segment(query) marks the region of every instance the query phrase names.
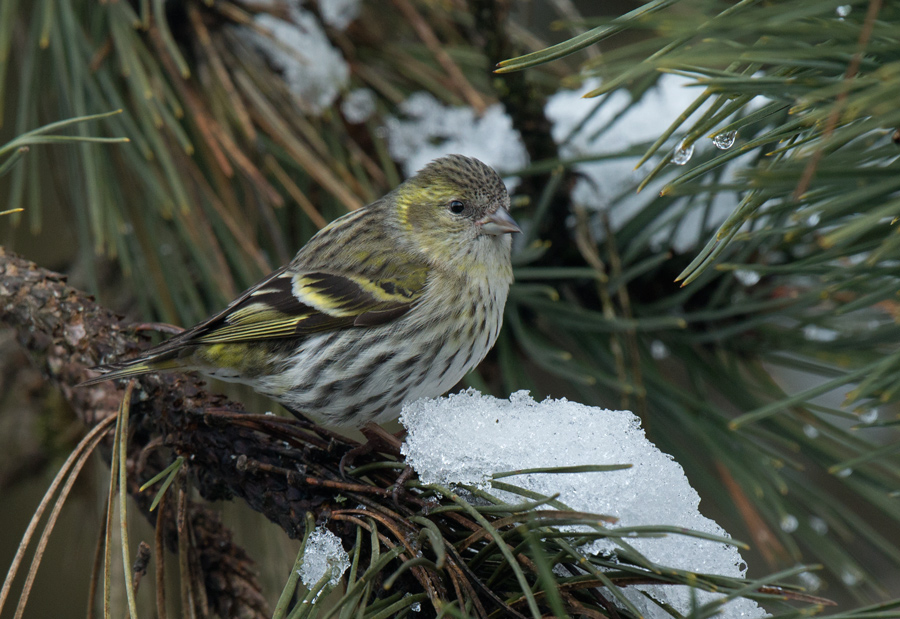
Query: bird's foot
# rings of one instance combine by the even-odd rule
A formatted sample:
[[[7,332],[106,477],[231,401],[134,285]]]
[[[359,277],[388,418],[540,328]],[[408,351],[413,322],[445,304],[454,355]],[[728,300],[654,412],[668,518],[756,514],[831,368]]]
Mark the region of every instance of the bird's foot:
[[[411,466],[407,465],[402,471],[395,481],[393,490],[392,491],[392,498],[395,505],[399,506],[399,501],[400,495],[404,488],[405,484],[413,474],[414,470]]]
[[[346,469],[360,456],[375,452],[387,453],[399,457],[403,433],[396,435],[385,430],[373,422],[369,422],[360,429],[367,441],[350,450],[340,459],[339,470],[342,477],[347,478]]]

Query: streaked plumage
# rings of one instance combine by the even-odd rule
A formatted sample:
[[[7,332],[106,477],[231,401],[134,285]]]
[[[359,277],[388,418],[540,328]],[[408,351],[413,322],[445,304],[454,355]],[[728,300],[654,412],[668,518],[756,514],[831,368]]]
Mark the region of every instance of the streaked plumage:
[[[134,359],[95,368],[104,374],[83,384],[165,370],[194,370],[222,380],[245,383],[296,412],[306,414],[328,425],[353,426],[396,418],[403,402],[440,395],[482,360],[497,339],[512,273],[510,258],[511,233],[519,230],[508,213],[509,199],[503,182],[493,169],[474,159],[453,155],[434,161],[382,199],[338,219],[315,235],[288,264],[239,296],[224,310]]]

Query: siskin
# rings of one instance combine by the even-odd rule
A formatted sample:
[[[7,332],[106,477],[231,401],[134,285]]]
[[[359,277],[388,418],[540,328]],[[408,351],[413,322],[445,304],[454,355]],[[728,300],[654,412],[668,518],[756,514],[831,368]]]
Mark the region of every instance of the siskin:
[[[397,418],[404,402],[443,394],[483,359],[497,339],[512,275],[510,233],[521,231],[509,213],[509,198],[503,181],[494,170],[476,159],[453,154],[436,160],[381,199],[336,220],[313,236],[289,263],[240,295],[224,310],[134,359],[93,368],[102,374],[83,385],[159,371],[192,370],[225,381],[244,383],[296,413],[303,413],[329,426],[357,426]]]

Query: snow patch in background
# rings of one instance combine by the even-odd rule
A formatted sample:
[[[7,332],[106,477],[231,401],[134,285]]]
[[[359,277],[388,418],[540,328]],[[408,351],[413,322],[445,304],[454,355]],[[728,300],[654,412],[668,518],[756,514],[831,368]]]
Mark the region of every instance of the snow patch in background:
[[[701,93],[703,89],[687,87],[693,83],[691,79],[666,74],[634,104],[626,111],[632,100],[631,94],[622,88],[597,98],[584,99],[583,95],[599,87],[601,83],[598,79],[587,79],[580,89],[559,91],[548,99],[544,112],[552,124],[552,136],[560,147],[560,156],[564,159],[619,153],[635,146],[654,142],[670,125]],[[676,150],[674,137],[672,146],[665,148],[639,168],[635,169],[639,156],[617,158],[576,164],[574,168],[580,175],[572,193],[574,203],[599,210],[608,210],[612,230],[618,230],[632,217],[651,202],[674,173],[684,171],[674,165],[638,194],[633,191],[636,186],[663,157],[671,159]],[[651,242],[670,244],[679,252],[688,251],[702,240],[698,236],[702,209],[693,209],[676,228],[669,226],[658,232]],[[738,203],[731,192],[718,195],[710,218],[715,225],[724,220]],[[690,156],[683,152],[677,157],[685,163],[693,156],[714,148],[713,141],[703,138],[694,143]],[[735,171],[746,165],[748,157],[739,157],[727,165],[722,182],[726,183],[733,179]],[[688,127],[707,109],[705,104],[682,125]]]
[[[362,123],[369,119],[375,111],[376,107],[376,95],[372,90],[365,88],[359,88],[351,91],[345,95],[341,103],[341,111],[345,118],[350,123],[355,124]]]
[[[343,574],[350,565],[349,555],[344,549],[339,538],[330,531],[320,526],[316,528],[308,538],[299,572],[302,582],[307,588],[311,588],[326,575],[330,574],[329,586],[337,586]]]
[[[318,114],[330,106],[349,81],[349,68],[340,51],[334,48],[322,30],[313,14],[292,2],[288,4],[290,22],[266,13],[258,13],[254,18],[256,24],[272,33],[271,39],[247,27],[239,27],[240,33],[264,54],[270,63],[282,72],[285,83],[305,110]]]
[[[503,478],[505,482],[546,495],[560,493],[559,500],[574,510],[616,516],[619,523],[608,526],[673,525],[728,538],[722,527],[698,512],[699,496],[690,485],[680,465],[646,439],[638,418],[628,411],[611,411],[574,403],[564,399],[535,402],[525,390],[515,393],[507,400],[496,399],[471,389],[448,397],[414,402],[404,406],[400,420],[409,432],[402,451],[424,483],[467,484],[489,489],[492,473],[526,468],[608,464],[633,464],[628,470],[574,474],[529,474]],[[735,547],[712,541],[674,534],[661,538],[628,538],[628,543],[654,563],[679,569],[743,578],[747,566]],[[641,586],[621,589],[647,618],[671,618],[639,591],[644,591],[687,615],[691,610],[692,589],[682,586]],[[763,617],[767,614],[753,600],[739,599],[728,603],[718,618]],[[591,552],[614,552],[616,545],[603,539],[584,548]],[[492,495],[511,503],[521,503],[525,498],[491,489]],[[718,594],[696,591],[697,601],[702,605],[722,597]]]
[[[575,158],[593,155],[618,153],[636,145],[655,141],[683,109],[688,107],[700,93],[699,89],[686,87],[690,80],[676,76],[663,76],[654,88],[647,91],[642,98],[623,114],[623,110],[631,104],[631,93],[621,89],[599,97],[587,99],[583,96],[602,85],[599,79],[587,79],[579,90],[562,90],[550,97],[545,107],[545,113],[553,125],[552,134],[555,141],[561,145],[561,157]],[[598,208],[606,207],[617,194],[643,179],[653,164],[648,163],[635,171],[638,156],[626,158],[579,164],[575,168],[589,178],[578,180],[573,196],[575,201],[586,206]],[[613,121],[612,125],[595,138],[595,134]],[[582,122],[586,124],[570,136]],[[602,102],[602,106],[596,113],[592,113]],[[672,154],[668,151],[664,151],[666,157]]]
[[[318,5],[323,21],[330,26],[343,31],[354,20],[358,17],[360,10],[360,0],[319,0]]]
[[[465,106],[456,107],[444,105],[428,92],[416,92],[399,106],[403,117],[389,117],[385,123],[389,151],[393,159],[401,163],[405,174],[410,176],[433,160],[445,155],[456,153],[476,158],[495,169],[501,174],[515,171],[529,164],[528,155],[518,131],[513,128],[512,120],[505,112],[500,104],[490,105],[479,119],[471,107]],[[514,188],[519,179],[506,179],[510,191]]]

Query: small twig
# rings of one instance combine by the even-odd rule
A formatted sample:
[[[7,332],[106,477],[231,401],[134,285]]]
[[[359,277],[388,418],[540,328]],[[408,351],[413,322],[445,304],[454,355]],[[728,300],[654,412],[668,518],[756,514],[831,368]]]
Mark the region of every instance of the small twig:
[[[239,426],[248,428],[282,440],[294,440],[299,441],[306,445],[311,445],[323,450],[328,450],[329,442],[307,431],[311,428],[296,420],[272,415],[261,415],[254,413],[235,412],[218,409],[207,409],[203,411],[205,420],[211,425],[227,423],[230,427]],[[327,436],[330,440],[341,439],[350,446],[354,441],[327,431],[323,428],[315,427],[314,432]]]
[[[91,73],[95,73],[109,56],[113,49],[113,41],[111,37],[107,37],[103,44],[94,54],[88,66]]]
[[[173,335],[181,334],[185,329],[179,326],[160,322],[143,322],[141,323],[137,323],[131,326],[132,330],[137,333],[147,331],[163,333]]]
[[[125,573],[125,582],[130,584],[129,569],[131,563],[130,558],[127,517],[128,475],[127,471],[129,427],[131,402],[135,385],[133,378],[127,385],[119,411],[116,430],[119,443],[118,448],[114,453],[110,468],[118,467],[117,481],[118,485],[120,539],[123,564],[123,569]],[[136,600],[133,587],[126,584],[126,596],[130,619],[137,619],[137,611]]]
[[[772,532],[764,520],[738,483],[733,477],[728,469],[720,462],[715,462],[718,473],[754,539],[754,545],[761,553],[769,566],[777,566],[783,562],[788,555],[787,551],[778,539]]]
[[[389,530],[397,541],[402,544],[408,557],[413,560],[417,555],[417,549],[410,542],[417,529],[410,523],[396,516],[391,517],[373,510],[365,510],[349,509],[334,512],[333,518],[340,514],[354,516],[365,516],[377,521]],[[410,568],[417,581],[421,584],[432,603],[436,603],[441,597],[438,593],[439,581],[432,576],[431,572],[417,565]],[[400,525],[404,525],[405,531],[400,529]]]
[[[772,586],[762,586],[757,589],[758,593],[779,595],[784,597],[785,599],[813,604],[818,604],[826,606],[838,606],[837,602],[830,599],[812,595],[803,592],[795,591],[774,585]]]
[[[459,576],[455,570],[447,569],[447,575],[450,580],[457,598],[460,608],[465,608],[465,599],[464,599]],[[479,618],[487,616],[483,614],[476,614]],[[464,578],[461,582],[465,582]],[[473,599],[477,599],[477,595],[476,597]]]
[[[89,441],[85,441],[86,446],[82,452],[78,454],[78,458],[59,495],[49,516],[36,549],[16,611],[15,618],[20,619],[23,615],[27,601],[48,542],[59,516],[61,510],[77,477],[96,447],[102,439],[102,433],[99,433]]]
[[[95,618],[96,596],[97,590],[100,579],[100,575],[103,564],[103,560],[105,547],[104,542],[106,534],[106,520],[104,516],[100,522],[91,574],[91,578],[88,591],[87,618]]]
[[[288,193],[300,207],[318,229],[323,229],[328,223],[312,202],[302,191],[278,163],[276,159],[268,153],[264,158],[264,163],[268,169],[282,185]]]
[[[209,602],[207,594],[207,589],[204,585],[204,572],[194,540],[194,532],[193,527],[187,527],[188,551],[188,557],[190,564],[190,576],[192,579],[192,584],[191,588],[195,609],[199,607],[199,613],[196,609],[194,612],[204,619],[210,616]]]
[[[8,571],[0,595],[0,612],[4,605],[16,574],[39,523],[57,490],[62,484],[63,488],[51,513],[50,519],[46,525],[40,543],[46,544],[45,538],[53,528],[58,512],[74,481],[87,459],[115,420],[112,416],[96,426],[79,444],[66,460],[36,509],[22,539]],[[40,563],[39,554],[43,552],[40,545],[32,564],[32,569],[36,570],[35,560]],[[20,605],[23,598],[27,599],[28,593],[27,589],[23,589]],[[26,582],[26,587],[31,587]]]
[[[132,591],[136,594],[141,581],[147,570],[151,555],[151,550],[149,545],[142,540],[139,545],[138,552],[132,567]]]
[[[451,564],[457,565],[466,577],[467,581],[476,587],[483,593],[499,608],[509,615],[521,619],[526,619],[525,615],[511,607],[478,577],[469,567],[465,561],[452,545],[448,544],[446,549],[452,560]]]
[[[611,320],[616,318],[616,308],[609,290],[609,275],[607,265],[601,257],[595,240],[591,231],[587,213],[582,207],[574,209],[576,218],[575,233],[576,245],[581,255],[590,266],[598,273],[597,288],[603,314],[607,318]],[[611,332],[610,337],[610,348],[615,360],[616,374],[619,380],[622,409],[629,409],[632,391],[629,387],[630,383],[626,366],[625,352],[618,332]]]
[[[473,107],[479,116],[486,110],[487,105],[483,97],[469,82],[459,67],[451,58],[440,41],[426,21],[418,12],[409,0],[394,0],[394,3],[413,27],[417,34],[434,56],[437,61],[443,68],[469,105]]]
[[[249,115],[228,72],[204,22],[202,14],[195,5],[189,4],[187,9],[189,19],[197,35],[196,39],[204,49],[203,57],[208,60],[227,95],[230,103],[231,110],[235,115],[246,137],[251,143],[256,141],[257,134]]]
[[[286,478],[289,484],[300,487],[307,486],[321,487],[348,492],[355,492],[365,494],[373,494],[385,496],[390,496],[391,492],[385,489],[367,485],[318,478],[310,475],[305,475],[293,470],[250,459],[242,455],[237,458],[236,467],[238,471],[253,473],[259,472],[282,475]]]
[[[103,617],[107,619],[111,618],[112,567],[113,523],[116,483],[119,468],[115,465],[118,458],[118,452],[120,445],[120,437],[121,427],[117,414],[113,444],[112,455],[110,461],[110,479],[106,503],[104,549],[104,561],[103,580],[104,584]]]
[[[825,144],[831,136],[836,128],[850,91],[850,81],[857,75],[865,49],[871,36],[876,18],[882,5],[882,0],[870,0],[858,40],[858,49],[851,60],[843,78],[843,87],[837,98],[830,114],[818,148],[809,161],[794,192],[793,197],[795,201],[800,200],[809,187],[824,153]]]
[[[647,414],[647,395],[644,389],[641,361],[637,334],[635,328],[631,327],[625,331],[625,342],[631,367],[631,374],[636,402],[635,412],[642,420],[644,428],[648,429],[650,420]],[[612,228],[607,213],[602,213],[601,220],[604,228],[610,268],[610,278],[615,279],[622,275],[621,257],[618,250],[615,233]],[[628,287],[621,283],[613,293],[618,297],[622,316],[627,319],[633,319],[633,314]]]
[[[167,619],[165,576],[165,553],[164,530],[164,521],[168,498],[168,494],[164,494],[161,498],[158,507],[155,529],[154,542],[156,561],[155,569],[156,591],[156,603],[158,619]]]
[[[185,468],[182,468],[179,477],[176,513],[177,523],[176,527],[178,539],[179,577],[181,588],[181,599],[182,611],[187,619],[196,617],[196,609],[192,592],[193,578],[191,574],[191,563],[188,556],[189,548],[189,538],[186,513],[187,508],[186,475]]]
[[[606,598],[598,591],[598,587],[606,585],[601,581],[597,581],[601,583],[596,586],[585,586],[584,589],[601,607],[605,608],[610,619],[621,619],[616,607],[611,601]],[[574,576],[578,576],[579,572],[575,567],[569,564],[562,565],[568,572]],[[567,586],[561,584],[561,588]]]

